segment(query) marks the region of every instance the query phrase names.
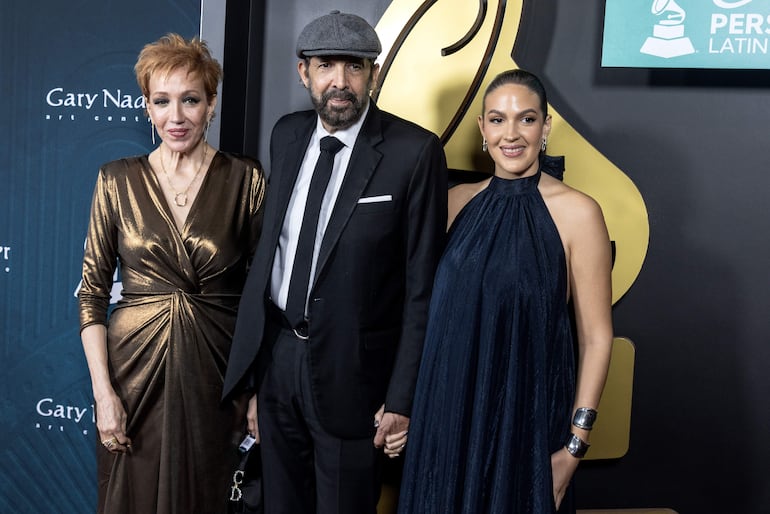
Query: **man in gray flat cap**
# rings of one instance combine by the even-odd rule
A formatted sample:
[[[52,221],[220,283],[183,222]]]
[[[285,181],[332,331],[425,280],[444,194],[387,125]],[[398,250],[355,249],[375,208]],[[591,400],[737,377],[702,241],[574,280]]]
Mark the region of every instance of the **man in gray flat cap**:
[[[336,11],[309,22],[297,39],[298,72],[316,110],[287,114],[274,126],[270,146],[271,171],[261,238],[242,297],[225,383],[225,397],[250,388],[256,393],[249,402],[248,430],[261,439],[266,514],[375,514],[380,486],[379,474],[383,455],[398,457],[405,446],[434,272],[443,247],[447,208],[447,172],[444,151],[435,134],[379,109],[368,97],[377,80],[379,65],[374,62],[382,49],[376,31],[361,17]]]

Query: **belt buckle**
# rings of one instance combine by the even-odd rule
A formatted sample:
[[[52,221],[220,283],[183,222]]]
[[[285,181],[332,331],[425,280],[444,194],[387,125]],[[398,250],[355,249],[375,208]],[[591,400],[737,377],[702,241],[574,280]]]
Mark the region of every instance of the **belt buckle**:
[[[308,327],[306,323],[304,323],[297,327],[293,327],[292,330],[295,336],[299,339],[305,341],[309,339],[308,331]]]

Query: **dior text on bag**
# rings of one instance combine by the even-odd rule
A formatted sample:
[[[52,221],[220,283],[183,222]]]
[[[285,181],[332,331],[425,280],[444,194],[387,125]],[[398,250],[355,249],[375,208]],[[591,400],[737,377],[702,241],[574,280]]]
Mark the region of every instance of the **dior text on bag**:
[[[255,438],[248,433],[239,447],[241,459],[232,477],[232,483],[228,492],[228,513],[233,514],[263,514],[262,474],[261,458],[259,451],[259,445],[255,444]]]

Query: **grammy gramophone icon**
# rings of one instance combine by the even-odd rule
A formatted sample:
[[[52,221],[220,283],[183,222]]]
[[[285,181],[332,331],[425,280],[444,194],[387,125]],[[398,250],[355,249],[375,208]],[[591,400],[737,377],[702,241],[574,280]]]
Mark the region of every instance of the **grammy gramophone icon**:
[[[695,50],[689,38],[684,36],[685,29],[684,24],[686,13],[674,0],[654,0],[652,5],[651,12],[660,18],[658,23],[654,25],[653,36],[647,38],[639,52],[663,58],[670,58],[695,53]]]

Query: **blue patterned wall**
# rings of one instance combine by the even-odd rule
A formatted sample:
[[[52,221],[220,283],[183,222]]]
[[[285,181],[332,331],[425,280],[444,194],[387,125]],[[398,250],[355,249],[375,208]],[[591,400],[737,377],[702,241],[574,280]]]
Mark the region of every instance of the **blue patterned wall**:
[[[4,2],[0,19],[0,95],[3,104],[0,128],[0,374],[0,513],[82,513],[94,511],[96,497],[94,452],[96,435],[88,374],[79,338],[76,290],[78,283],[91,195],[99,164],[116,158],[150,151],[150,127],[143,115],[140,92],[133,76],[133,65],[142,46],[171,31],[190,37],[199,33],[201,2],[194,0],[135,0],[131,2],[96,0],[65,2]]]

